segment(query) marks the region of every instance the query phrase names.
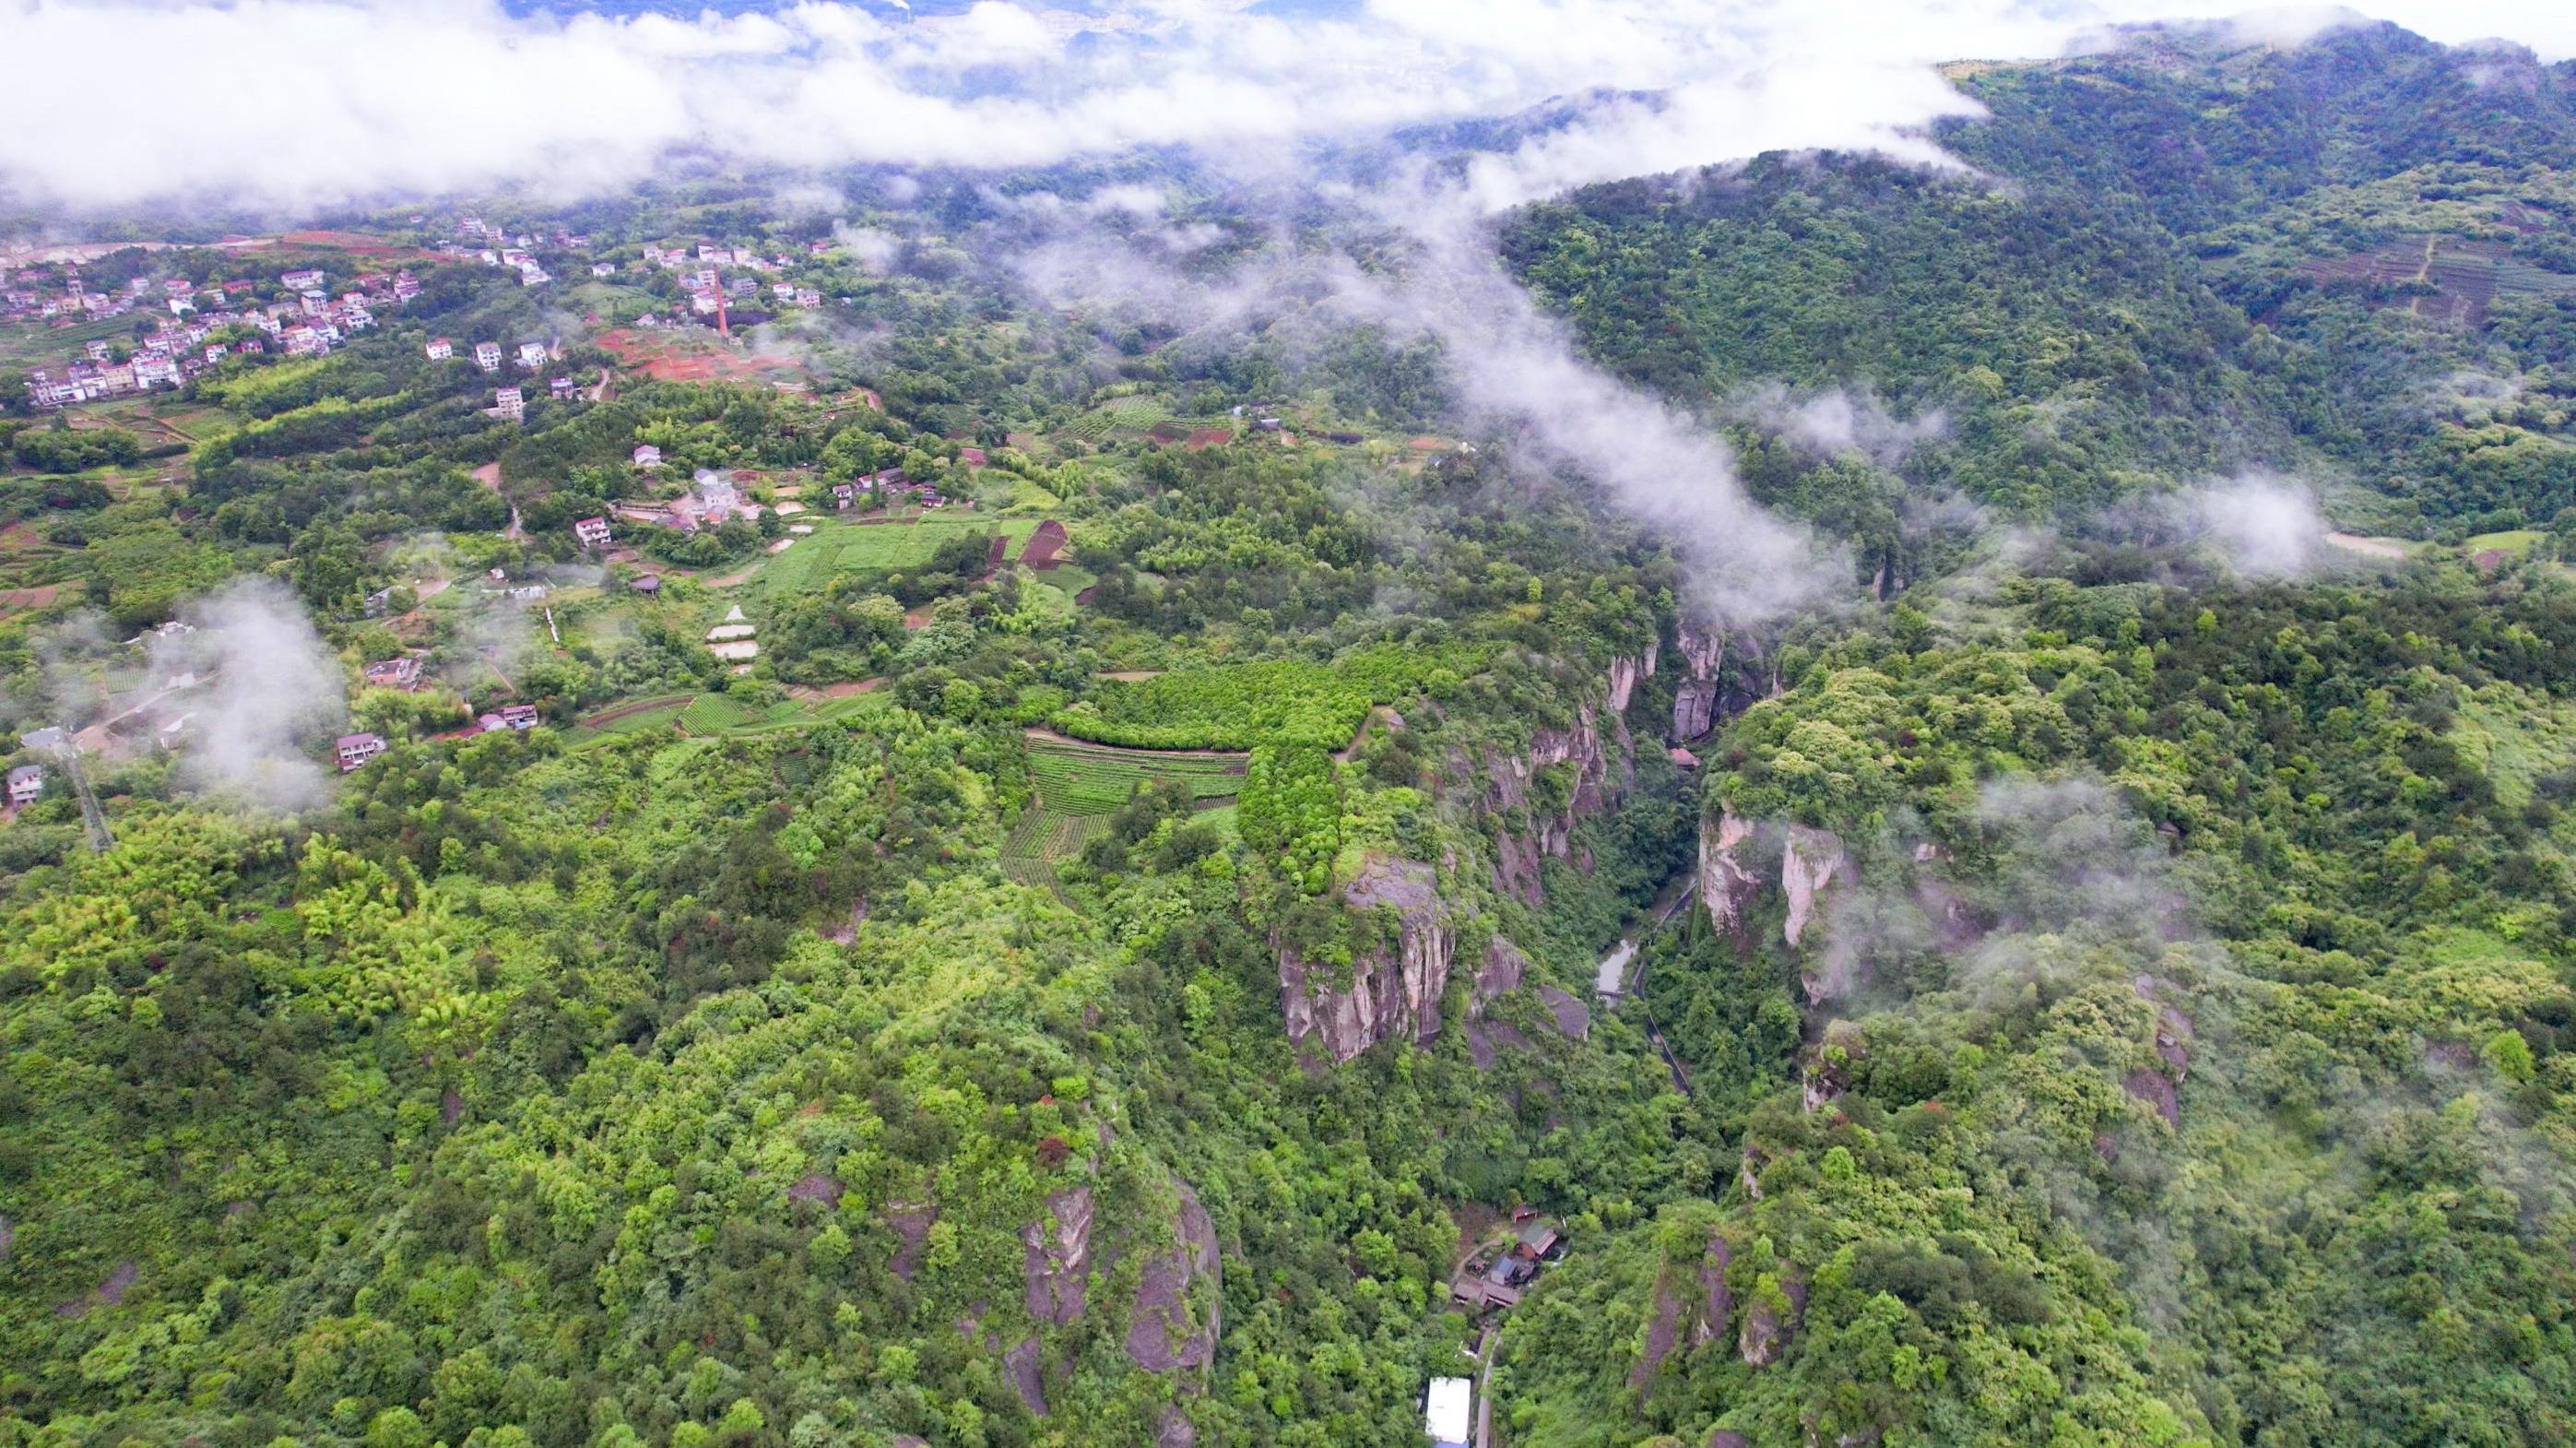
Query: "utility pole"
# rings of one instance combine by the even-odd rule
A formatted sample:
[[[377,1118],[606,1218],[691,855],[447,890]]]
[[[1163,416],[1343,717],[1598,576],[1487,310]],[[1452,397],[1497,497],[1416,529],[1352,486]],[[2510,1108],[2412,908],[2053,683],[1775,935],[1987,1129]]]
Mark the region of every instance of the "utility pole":
[[[113,846],[112,832],[81,762],[81,750],[68,731],[54,725],[21,736],[28,747],[49,750],[62,765],[72,783],[81,808],[89,846],[93,853],[103,854]]]

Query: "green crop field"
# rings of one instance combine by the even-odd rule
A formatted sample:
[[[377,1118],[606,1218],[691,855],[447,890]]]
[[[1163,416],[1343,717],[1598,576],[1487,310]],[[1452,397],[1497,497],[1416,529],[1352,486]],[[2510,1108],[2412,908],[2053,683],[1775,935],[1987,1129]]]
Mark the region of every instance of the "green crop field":
[[[827,521],[810,513],[804,517],[815,522],[816,532],[802,536],[786,551],[769,558],[758,574],[758,587],[769,593],[796,593],[819,587],[833,575],[844,572],[888,573],[927,565],[941,543],[958,536],[1005,536],[1013,557],[1035,531],[1041,521],[1033,518],[1002,519],[978,514],[953,512],[932,515],[914,523],[859,524]]]
[[[84,345],[91,340],[133,341],[134,314],[83,321],[61,329],[39,321],[0,327],[0,365],[13,369],[44,367],[57,371],[76,357],[85,356]]]
[[[1241,789],[1245,760],[1233,757],[1161,755],[1093,746],[1038,744],[1031,746],[1031,765],[1041,798],[1049,811],[1078,816],[1101,816],[1117,810],[1149,779],[1184,784],[1194,800],[1230,798]]]
[[[1034,887],[1056,888],[1055,865],[1076,855],[1091,836],[1107,828],[1107,818],[1149,780],[1181,784],[1222,831],[1232,831],[1232,798],[1243,785],[1243,758],[1160,754],[1086,745],[1034,743],[1029,751],[1039,796],[1005,839],[1000,862],[1005,876]]]
[[[1303,659],[1280,659],[1176,671],[1145,680],[1104,683],[1087,698],[1057,713],[1051,721],[1056,730],[1095,743],[1146,749],[1249,749],[1271,743],[1335,749],[1349,741],[1372,705],[1390,703],[1446,674],[1465,676],[1483,665],[1486,651],[1455,645],[1423,647],[1379,644],[1352,650],[1330,665]]]
[[[2518,557],[2528,552],[2546,536],[2538,530],[2519,529],[2477,535],[2467,539],[2463,547],[2473,556],[2488,552],[2500,552],[2512,557]]]
[[[681,728],[692,737],[741,736],[839,721],[885,704],[885,695],[863,694],[811,704],[790,700],[764,706],[750,704],[726,694],[705,694],[690,702],[675,715]]]

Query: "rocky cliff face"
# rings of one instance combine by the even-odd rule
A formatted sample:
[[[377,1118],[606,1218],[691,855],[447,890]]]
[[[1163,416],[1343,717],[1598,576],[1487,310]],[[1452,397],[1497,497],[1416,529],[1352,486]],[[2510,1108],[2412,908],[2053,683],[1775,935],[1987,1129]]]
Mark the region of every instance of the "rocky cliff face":
[[[1705,629],[1686,621],[1677,630],[1678,661],[1683,677],[1676,690],[1671,736],[1677,742],[1700,738],[1716,724],[1720,689],[1718,673],[1725,651],[1726,639],[1724,633]]]
[[[1381,858],[1371,860],[1343,891],[1346,904],[1361,911],[1389,905],[1399,913],[1397,947],[1392,956],[1381,948],[1358,953],[1343,981],[1339,971],[1309,963],[1293,948],[1280,947],[1279,966],[1284,1018],[1291,1041],[1319,1043],[1335,1063],[1348,1062],[1380,1041],[1405,1035],[1419,1044],[1433,1039],[1441,1028],[1441,1002],[1450,974],[1455,939],[1432,867],[1418,862]]]
[[[1049,1219],[1023,1227],[1025,1306],[1030,1317],[1063,1327],[1079,1319],[1084,1311],[1088,1275],[1091,1269],[1095,1200],[1092,1188],[1085,1184],[1056,1194],[1048,1199]]]
[[[1797,947],[1824,893],[1836,880],[1848,877],[1852,867],[1838,837],[1830,831],[1794,825],[1789,830],[1783,853],[1782,887],[1787,900],[1787,913],[1783,927],[1786,944]]]
[[[1747,911],[1760,895],[1761,886],[1746,857],[1754,837],[1754,824],[1724,809],[1715,823],[1703,819],[1699,845],[1698,892],[1714,928],[1745,944]]]
[[[1612,713],[1624,713],[1633,697],[1635,686],[1641,679],[1654,677],[1660,657],[1661,641],[1659,636],[1649,641],[1641,656],[1619,656],[1612,661],[1609,677],[1608,708]]]
[[[1211,1364],[1221,1322],[1221,1259],[1212,1220],[1188,1185],[1176,1182],[1179,1194],[1175,1247],[1148,1258],[1137,1286],[1126,1341],[1128,1357],[1140,1367],[1159,1373],[1206,1368]],[[1200,1304],[1193,1306],[1193,1286],[1204,1279],[1211,1285]]]
[[[1545,858],[1574,859],[1588,871],[1590,862],[1572,847],[1574,828],[1583,820],[1608,812],[1633,779],[1633,741],[1615,708],[1608,717],[1607,733],[1591,706],[1580,707],[1573,727],[1538,729],[1525,753],[1516,756],[1500,750],[1487,750],[1483,763],[1486,786],[1482,807],[1497,816],[1530,804],[1530,783],[1541,771],[1571,761],[1575,767],[1573,783],[1562,811],[1533,815],[1525,828],[1501,830],[1496,841],[1495,888],[1536,908],[1545,901],[1540,871]]]
[[[1752,854],[1760,831],[1756,824],[1723,809],[1717,820],[1702,820],[1698,873],[1701,902],[1715,927],[1746,943],[1748,914],[1764,891]],[[1778,832],[1781,843],[1780,886],[1787,908],[1783,926],[1784,942],[1794,948],[1800,946],[1831,889],[1851,878],[1855,867],[1838,836],[1831,831],[1793,824]]]
[[[1638,1359],[1632,1366],[1628,1381],[1633,1388],[1645,1389],[1662,1363],[1683,1345],[1696,1348],[1719,1338],[1727,1331],[1732,1313],[1732,1297],[1725,1278],[1732,1257],[1731,1246],[1724,1237],[1713,1236],[1696,1261],[1668,1261],[1658,1283],[1655,1311]]]

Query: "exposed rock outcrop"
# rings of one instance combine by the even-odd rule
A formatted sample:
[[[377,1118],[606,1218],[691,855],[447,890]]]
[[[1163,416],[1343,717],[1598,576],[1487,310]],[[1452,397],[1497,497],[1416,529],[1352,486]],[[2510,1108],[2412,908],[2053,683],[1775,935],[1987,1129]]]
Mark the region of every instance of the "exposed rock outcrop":
[[[1004,1355],[1004,1363],[1009,1377],[1024,1406],[1035,1416],[1046,1417],[1049,1411],[1043,1384],[1043,1346],[1035,1336],[1018,1343]]]
[[[1061,1326],[1070,1324],[1082,1317],[1092,1257],[1091,1243],[1096,1201],[1091,1187],[1083,1184],[1048,1198],[1049,1220],[1031,1223],[1023,1228],[1025,1307],[1031,1318]]]
[[[1485,957],[1474,978],[1474,999],[1470,1012],[1471,1017],[1481,1017],[1485,1007],[1521,985],[1527,973],[1528,962],[1524,953],[1508,938],[1496,936],[1489,941]]]
[[[1194,1448],[1196,1437],[1195,1427],[1189,1416],[1179,1404],[1170,1404],[1166,1408],[1158,1421],[1154,1442],[1156,1448]]]
[[[1847,876],[1853,868],[1838,836],[1829,831],[1801,825],[1791,825],[1783,851],[1782,886],[1788,907],[1783,929],[1786,944],[1798,947],[1806,927],[1813,917],[1821,896],[1837,879]]]
[[[2169,983],[2151,974],[2140,974],[2133,979],[2133,988],[2140,998],[2155,1006],[2157,1011],[2154,1040],[2158,1055],[2172,1070],[2174,1078],[2179,1081],[2187,1078],[2189,1059],[2188,1043],[2193,1039],[2194,1021],[2188,1014],[2161,998],[2169,988]]]
[[[1658,1283],[1655,1310],[1637,1361],[1628,1378],[1632,1387],[1643,1388],[1674,1350],[1685,1343],[1695,1348],[1718,1339],[1725,1333],[1732,1315],[1732,1296],[1726,1282],[1726,1270],[1731,1261],[1731,1245],[1722,1237],[1713,1236],[1697,1262],[1669,1264]]]
[[[1652,1380],[1657,1370],[1674,1349],[1680,1337],[1680,1321],[1683,1309],[1680,1297],[1668,1281],[1658,1285],[1655,1310],[1638,1358],[1629,1375],[1630,1387],[1642,1389]]]
[[[1471,1059],[1478,1070],[1491,1070],[1498,1062],[1504,1051],[1527,1048],[1529,1041],[1515,1026],[1496,1020],[1476,1020],[1468,1022],[1464,1034]]]
[[[1746,858],[1755,832],[1753,823],[1724,810],[1713,826],[1703,819],[1699,844],[1698,891],[1714,928],[1742,944],[1746,939],[1746,912],[1760,893],[1760,885]]]
[[[1502,816],[1531,804],[1531,783],[1541,771],[1570,762],[1575,766],[1563,809],[1543,813],[1533,808],[1526,823],[1506,827],[1496,836],[1495,888],[1535,907],[1545,902],[1540,868],[1546,858],[1573,859],[1588,873],[1591,861],[1573,848],[1573,831],[1583,820],[1605,814],[1626,790],[1633,778],[1633,744],[1622,718],[1612,710],[1607,737],[1593,708],[1581,706],[1572,727],[1536,730],[1526,751],[1516,756],[1498,749],[1487,750],[1482,761],[1486,784],[1482,804],[1487,813]]]
[[[890,1268],[898,1278],[908,1282],[917,1274],[928,1233],[939,1217],[935,1204],[927,1202],[897,1201],[888,1203],[885,1209],[885,1222],[900,1240],[890,1262]]]
[[[1649,640],[1642,654],[1633,657],[1624,655],[1614,658],[1610,667],[1608,700],[1610,712],[1624,713],[1633,698],[1636,684],[1643,679],[1655,677],[1661,652],[1661,639],[1659,635]]]
[[[1498,891],[1536,909],[1544,903],[1543,864],[1545,853],[1538,842],[1506,830],[1497,834],[1493,884]]]
[[[1539,994],[1550,1012],[1553,1023],[1559,1035],[1578,1040],[1587,1039],[1591,1014],[1585,1004],[1568,993],[1553,986],[1540,986]]]
[[[1357,953],[1345,981],[1336,980],[1337,970],[1310,964],[1293,947],[1280,947],[1279,966],[1285,1022],[1292,1042],[1318,1041],[1336,1064],[1349,1061],[1382,1040],[1405,1036],[1420,1044],[1435,1038],[1441,1026],[1441,1001],[1447,987],[1455,938],[1430,865],[1393,858],[1372,859],[1343,891],[1346,903],[1357,910],[1391,907],[1398,914],[1397,947],[1391,959],[1382,948]]]
[[[1774,1363],[1798,1327],[1806,1294],[1804,1282],[1786,1276],[1779,1281],[1780,1296],[1759,1295],[1747,1306],[1739,1339],[1739,1353],[1746,1365],[1758,1368]]]
[[[1732,1297],[1725,1277],[1731,1261],[1731,1246],[1724,1237],[1712,1237],[1699,1268],[1699,1277],[1702,1295],[1701,1312],[1692,1332],[1692,1344],[1696,1347],[1715,1340],[1723,1334],[1732,1316]]]
[[[2122,1085],[2129,1095],[2150,1105],[2172,1127],[2179,1127],[2179,1102],[2178,1091],[2173,1081],[2160,1072],[2143,1068],[2129,1072]]]
[[[1677,629],[1678,665],[1683,676],[1676,688],[1671,737],[1678,743],[1705,736],[1718,720],[1721,688],[1718,672],[1725,653],[1726,636],[1685,621]]]
[[[1177,1183],[1179,1202],[1175,1225],[1177,1245],[1146,1260],[1136,1291],[1126,1341],[1128,1355],[1138,1366],[1158,1373],[1209,1367],[1220,1328],[1221,1262],[1213,1223],[1190,1187]],[[1192,1328],[1192,1286],[1202,1278],[1209,1280],[1204,1319]]]

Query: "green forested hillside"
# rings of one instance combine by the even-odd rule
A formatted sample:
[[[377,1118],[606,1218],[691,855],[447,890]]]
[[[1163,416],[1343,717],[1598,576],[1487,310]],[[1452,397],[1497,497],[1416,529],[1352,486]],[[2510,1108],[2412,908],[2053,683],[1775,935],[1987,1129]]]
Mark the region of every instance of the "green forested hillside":
[[[0,1448],[1375,1448],[1421,1441],[1427,1383],[1471,1377],[1489,1448],[2555,1445],[2576,1431],[2576,301],[2576,82],[2568,68],[2356,26],[2285,48],[2151,29],[2093,57],[1951,70],[1987,113],[1941,132],[1958,169],[1812,155],[1581,189],[1495,223],[1502,260],[1592,361],[1710,431],[1754,501],[1803,530],[1769,564],[1814,581],[1788,616],[1715,617],[1695,567],[1734,542],[1669,532],[1720,456],[1642,435],[1598,478],[1551,451],[1551,425],[1454,400],[1439,345],[1284,292],[1238,329],[1047,294],[1027,277],[1033,215],[1137,216],[1086,193],[1147,183],[1224,235],[1178,269],[1216,289],[1348,239],[1323,200],[1288,217],[1187,159],[850,182],[854,229],[781,201],[775,177],[691,176],[614,203],[484,205],[578,286],[556,307],[466,252],[420,265],[422,294],[321,359],[234,356],[179,390],[0,417],[0,705],[35,794],[0,823]],[[738,339],[690,322],[674,267],[721,243],[830,300]],[[551,340],[519,421],[432,336]],[[1393,141],[1442,161],[1580,118],[1574,101],[1520,120]],[[88,262],[93,277],[208,281],[222,255],[131,250]],[[441,242],[452,216],[365,220],[386,247]],[[11,355],[51,356],[76,329],[12,324]],[[750,510],[675,521],[725,489]],[[1512,1243],[1562,1245],[1515,1278]]]

